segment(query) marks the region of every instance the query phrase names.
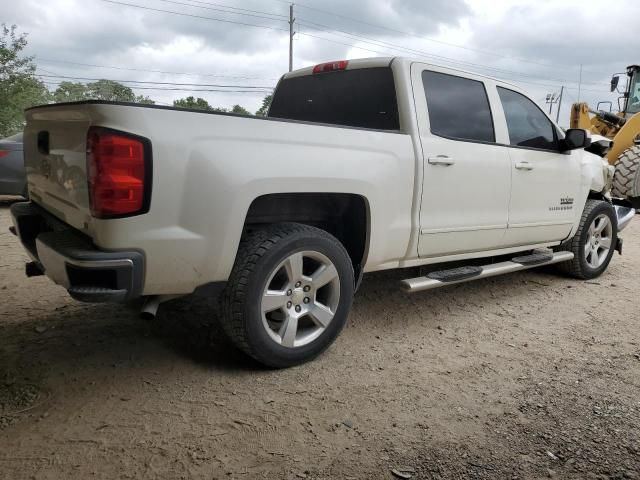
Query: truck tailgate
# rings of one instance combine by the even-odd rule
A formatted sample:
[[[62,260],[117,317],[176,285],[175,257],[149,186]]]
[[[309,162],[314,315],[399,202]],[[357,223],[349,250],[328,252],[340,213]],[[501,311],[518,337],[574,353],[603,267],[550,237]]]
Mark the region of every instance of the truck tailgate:
[[[30,109],[26,113],[27,124],[24,133],[24,156],[29,192],[32,200],[66,223],[82,231],[86,231],[89,227],[90,216],[86,160],[87,132],[92,122],[90,112],[85,105],[68,104],[52,107]]]

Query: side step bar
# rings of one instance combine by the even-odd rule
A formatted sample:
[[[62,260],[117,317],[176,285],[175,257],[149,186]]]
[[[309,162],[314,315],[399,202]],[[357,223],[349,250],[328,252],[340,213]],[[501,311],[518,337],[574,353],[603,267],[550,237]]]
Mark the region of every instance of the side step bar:
[[[446,270],[438,272],[433,272],[427,276],[420,277],[402,280],[402,284],[404,289],[409,292],[414,292],[432,289],[454,284],[462,283],[528,269],[540,266],[555,264],[571,260],[574,258],[574,254],[570,252],[556,252],[542,253],[538,252],[526,257],[516,257],[511,261],[507,261],[474,268],[474,275],[460,276],[457,279],[455,274],[449,276]],[[529,256],[533,260],[534,255],[536,261],[527,261]],[[454,269],[450,272],[459,272],[460,269]]]

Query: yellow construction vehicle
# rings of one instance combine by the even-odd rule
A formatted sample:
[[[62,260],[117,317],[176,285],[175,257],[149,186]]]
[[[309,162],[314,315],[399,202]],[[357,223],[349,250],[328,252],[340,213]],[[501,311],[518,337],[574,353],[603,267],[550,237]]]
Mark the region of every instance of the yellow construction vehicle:
[[[612,189],[612,196],[626,199],[636,208],[640,208],[640,65],[630,65],[625,73],[613,75],[611,82],[611,92],[617,92],[623,94],[618,100],[619,113],[612,113],[612,102],[600,102],[595,111],[590,109],[586,103],[574,103],[571,108],[570,127],[588,129],[594,134],[606,137],[614,141],[606,156],[608,163],[615,166]],[[621,76],[626,76],[626,84],[622,91],[618,89],[620,82]],[[602,110],[599,106],[609,103],[609,111]]]

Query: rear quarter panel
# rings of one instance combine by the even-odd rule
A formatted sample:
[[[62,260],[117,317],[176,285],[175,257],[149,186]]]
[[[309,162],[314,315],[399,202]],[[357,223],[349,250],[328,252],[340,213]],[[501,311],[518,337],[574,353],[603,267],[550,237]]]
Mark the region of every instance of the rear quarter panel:
[[[147,255],[145,294],[186,293],[205,283],[226,280],[233,266],[247,211],[254,198],[271,193],[330,192],[358,194],[365,198],[369,211],[369,244],[365,270],[370,271],[384,264],[405,258],[411,232],[415,162],[413,143],[410,135],[375,131],[163,109],[104,105],[93,105],[93,124],[130,132],[150,139],[153,147],[153,187],[150,210],[146,215],[114,220],[91,220],[88,229],[96,244],[105,249],[140,249]]]

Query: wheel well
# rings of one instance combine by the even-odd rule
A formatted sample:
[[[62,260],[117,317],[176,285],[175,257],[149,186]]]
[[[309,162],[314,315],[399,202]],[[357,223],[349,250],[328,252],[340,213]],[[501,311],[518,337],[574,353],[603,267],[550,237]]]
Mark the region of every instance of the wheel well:
[[[588,199],[599,200],[603,200],[607,201],[606,197],[600,192],[592,191],[590,191],[588,195]]]
[[[285,222],[293,222],[310,225],[324,230],[336,237],[344,246],[350,256],[353,265],[356,279],[361,274],[367,252],[368,240],[368,209],[366,199],[360,195],[337,193],[280,193],[266,195],[256,198],[252,203],[248,211],[244,227],[244,232],[269,224]]]

